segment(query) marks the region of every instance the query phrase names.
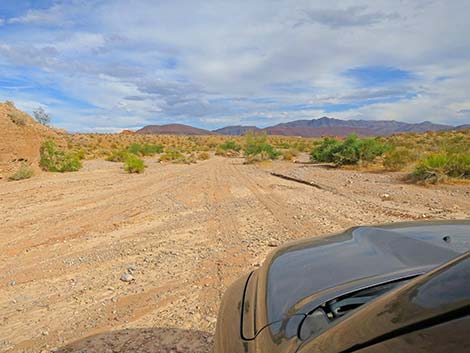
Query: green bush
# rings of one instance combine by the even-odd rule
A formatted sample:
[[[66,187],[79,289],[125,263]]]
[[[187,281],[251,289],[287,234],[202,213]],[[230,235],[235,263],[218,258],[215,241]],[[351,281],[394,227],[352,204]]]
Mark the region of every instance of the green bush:
[[[128,145],[127,151],[135,155],[140,155],[141,149],[142,151],[142,146],[140,144],[134,143],[129,146]]]
[[[145,168],[145,166],[144,161],[134,154],[130,153],[131,154],[128,154],[124,162],[124,170],[129,173],[143,173]]]
[[[277,159],[281,154],[281,153],[268,143],[266,134],[257,134],[250,131],[245,135],[245,140],[244,153],[248,163],[249,162]]]
[[[428,156],[419,162],[411,175],[411,179],[414,181],[428,183],[436,183],[444,181],[449,177],[455,178],[466,179],[470,179],[470,154],[466,153],[451,154],[437,153]]]
[[[27,163],[23,162],[20,167],[13,175],[9,177],[9,180],[13,181],[17,181],[31,178],[33,176],[34,172],[32,168]]]
[[[470,154],[458,153],[460,154],[454,154],[449,156],[449,160],[447,168],[447,173],[450,177],[466,179],[470,179]]]
[[[50,140],[46,140],[42,145],[40,149],[40,165],[43,170],[53,172],[65,172],[78,171],[82,167],[82,163],[79,157],[74,153],[58,149],[54,141]]]
[[[388,145],[382,143],[377,139],[373,138],[361,139],[354,134],[350,135],[343,141],[331,138],[324,138],[322,142],[311,152],[311,160],[315,162],[323,162],[334,163],[337,165],[351,165],[359,163],[361,161],[369,163],[389,149]]]
[[[237,142],[230,140],[227,141],[219,145],[218,147],[224,151],[229,151],[229,150],[233,151],[237,151],[237,152],[241,150],[241,147]]]
[[[416,160],[416,153],[413,151],[405,147],[398,147],[388,151],[384,155],[383,164],[386,169],[392,171],[397,171],[401,170],[408,164]]]
[[[127,149],[128,152],[134,154],[138,156],[153,156],[158,153],[162,153],[164,149],[162,145],[149,144],[145,144],[141,145],[137,143],[132,143]]]
[[[162,153],[164,149],[165,148],[161,145],[151,144],[144,144],[141,149],[140,153],[144,156],[153,156],[156,154]]]
[[[333,162],[334,158],[334,155],[339,149],[342,144],[339,140],[327,137],[323,139],[320,145],[313,149],[311,153],[311,160],[315,162]]]
[[[446,154],[441,153],[439,154],[433,154],[428,156],[419,162],[411,176],[414,181],[429,183],[437,183],[443,181],[447,178],[447,172],[450,160]]]

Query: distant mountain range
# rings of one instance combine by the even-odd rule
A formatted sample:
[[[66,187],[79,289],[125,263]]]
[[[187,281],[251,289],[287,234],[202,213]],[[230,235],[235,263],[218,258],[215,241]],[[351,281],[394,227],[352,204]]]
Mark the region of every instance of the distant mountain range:
[[[381,121],[377,120],[345,120],[323,117],[322,118],[309,120],[298,120],[286,123],[282,123],[269,127],[263,128],[259,128],[255,126],[230,126],[211,131],[197,128],[187,125],[182,124],[152,125],[147,126],[137,131],[140,134],[163,134],[186,135],[214,135],[214,134],[238,136],[243,135],[248,131],[265,132],[271,135],[298,136],[307,137],[336,136],[344,136],[354,133],[363,136],[381,136],[407,132],[413,132],[417,133],[421,132],[449,130],[456,129],[469,129],[470,125],[455,126],[439,124],[435,124],[428,121],[417,123],[409,123],[390,120]]]

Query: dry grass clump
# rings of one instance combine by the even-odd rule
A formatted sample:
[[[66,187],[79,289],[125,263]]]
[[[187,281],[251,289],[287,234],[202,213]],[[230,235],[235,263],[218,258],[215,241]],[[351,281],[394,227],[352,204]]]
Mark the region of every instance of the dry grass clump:
[[[34,174],[34,171],[31,166],[26,163],[27,162],[22,162],[22,163],[19,169],[11,176],[9,178],[10,181],[17,181],[31,178]]]

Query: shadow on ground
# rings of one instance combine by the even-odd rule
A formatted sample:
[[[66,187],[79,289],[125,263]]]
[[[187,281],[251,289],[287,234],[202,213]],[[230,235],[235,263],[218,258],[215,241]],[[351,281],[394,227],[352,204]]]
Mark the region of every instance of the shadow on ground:
[[[58,349],[56,353],[170,353],[210,353],[213,349],[213,335],[207,332],[191,330],[185,330],[173,328],[144,328],[142,329],[132,329],[112,331],[91,336],[78,340]]]

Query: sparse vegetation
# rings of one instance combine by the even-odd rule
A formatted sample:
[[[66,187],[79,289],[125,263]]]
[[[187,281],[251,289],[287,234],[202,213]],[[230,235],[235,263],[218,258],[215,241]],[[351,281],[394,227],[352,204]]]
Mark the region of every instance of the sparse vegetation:
[[[129,154],[130,153],[126,150],[115,150],[111,152],[106,158],[107,161],[116,162],[124,162]]]
[[[245,136],[245,141],[244,152],[246,159],[246,163],[251,163],[269,160],[273,160],[278,158],[282,154],[271,145],[267,141],[267,134],[257,134],[251,131],[249,131]]]
[[[136,155],[145,156],[154,156],[155,154],[162,153],[164,149],[165,148],[161,145],[151,144],[143,144],[143,145],[136,143],[132,143],[127,149],[128,152]]]
[[[135,173],[139,174],[144,172],[145,168],[145,164],[144,161],[134,154],[133,153],[129,153],[126,157],[124,161],[124,170],[129,173]]]
[[[414,171],[410,176],[411,180],[418,182],[429,183],[437,183],[448,180],[448,178],[457,178],[466,179],[470,178],[470,154],[457,154],[435,153],[437,154],[432,154],[426,157],[417,164]]]
[[[388,151],[384,154],[383,165],[386,170],[393,171],[399,171],[403,169],[410,163],[416,160],[417,157],[415,152],[407,148],[403,147],[397,147]]]
[[[12,111],[8,113],[8,115],[13,123],[14,123],[19,126],[25,126],[26,124],[26,120],[24,116],[18,111]]]
[[[182,160],[184,159],[184,155],[178,150],[174,148],[168,148],[165,153],[160,156],[160,161],[171,161]]]
[[[10,181],[17,181],[31,178],[33,176],[34,172],[31,166],[26,163],[27,162],[22,162],[22,163],[19,169],[11,176],[9,178]]]
[[[210,157],[209,153],[205,152],[201,152],[200,154],[199,152],[198,158],[197,156],[198,160],[206,160],[210,159]]]
[[[225,151],[229,151],[229,150],[238,152],[240,151],[242,147],[235,141],[231,140],[229,140],[219,145],[219,148]]]
[[[46,140],[42,145],[40,151],[40,165],[43,170],[53,172],[67,172],[78,171],[82,167],[82,163],[78,155],[72,152],[62,150],[58,148],[55,142],[51,140]]]
[[[288,161],[292,161],[293,159],[299,155],[299,151],[293,148],[291,148],[287,151],[284,151],[282,155],[283,159]]]

